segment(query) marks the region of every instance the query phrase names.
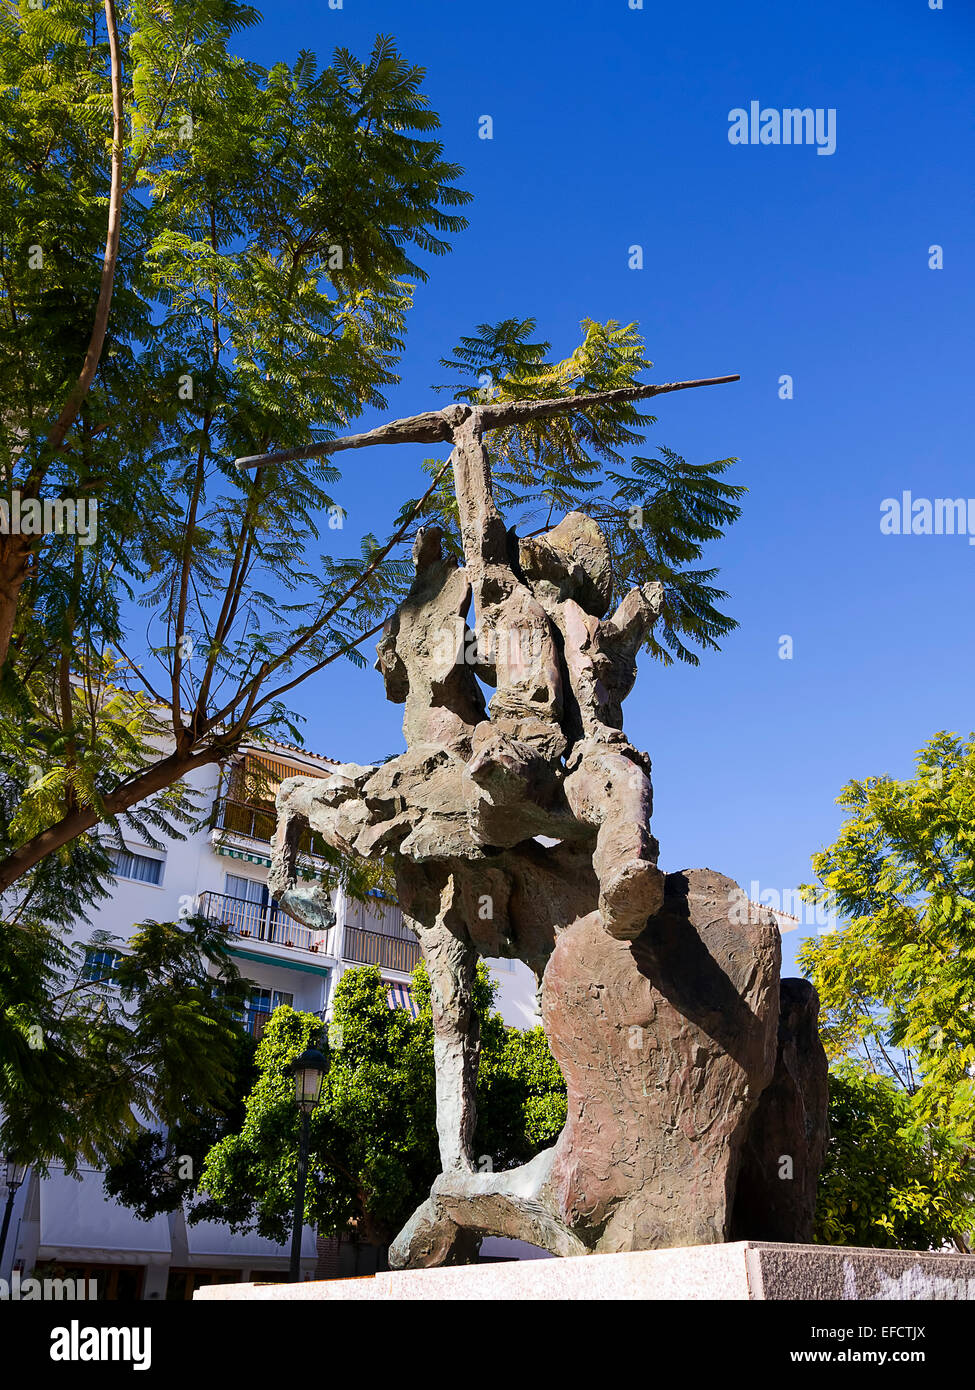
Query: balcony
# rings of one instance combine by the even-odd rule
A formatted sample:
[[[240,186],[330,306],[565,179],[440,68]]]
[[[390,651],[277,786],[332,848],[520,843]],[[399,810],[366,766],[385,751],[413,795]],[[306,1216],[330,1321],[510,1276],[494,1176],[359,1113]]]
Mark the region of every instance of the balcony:
[[[245,837],[269,845],[272,841],[276,823],[276,814],[273,809],[226,798],[218,803],[214,829]],[[299,848],[302,853],[318,858],[329,857],[325,841],[316,833],[307,828],[299,842]]]
[[[397,936],[346,925],[344,936],[343,959],[358,964],[374,964],[384,968],[410,973],[419,961],[421,953],[419,943],[414,936]]]
[[[200,895],[200,910],[208,919],[222,923],[228,931],[245,944],[256,946],[263,943],[333,956],[337,948],[337,926],[326,932],[317,932],[298,923],[275,903],[262,904],[225,893],[207,891]],[[420,946],[414,934],[402,921],[402,914],[394,904],[386,904],[380,926],[358,903],[348,903],[348,917],[344,931],[342,956],[347,963],[372,965],[409,974],[421,958]]]
[[[222,923],[229,933],[249,944],[265,943],[322,954],[331,954],[334,928],[326,932],[314,931],[298,923],[274,903],[262,904],[218,892],[208,891],[200,895],[200,912],[210,920]]]
[[[399,972],[410,973],[421,958],[419,943],[413,931],[404,920],[402,911],[396,903],[377,897],[367,902],[347,901],[346,906],[346,919],[342,951],[343,959],[349,963],[372,965]]]

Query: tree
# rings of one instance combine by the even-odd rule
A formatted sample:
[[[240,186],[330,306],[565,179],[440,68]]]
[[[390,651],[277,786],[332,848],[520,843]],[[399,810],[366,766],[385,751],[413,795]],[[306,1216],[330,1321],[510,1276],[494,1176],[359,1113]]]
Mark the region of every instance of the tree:
[[[969,1246],[975,1221],[975,1164],[950,1132],[935,1126],[919,1127],[909,1094],[889,1077],[873,1073],[849,1059],[832,1068],[830,1079],[830,1137],[818,1192],[815,1239],[824,1244],[921,1250],[942,1248],[947,1242]]]
[[[339,1235],[352,1227],[369,1243],[388,1244],[439,1172],[429,981],[422,963],[413,974],[413,991],[420,1010],[415,1021],[406,1010],[388,1008],[387,988],[375,966],[346,971],[336,989],[333,1022],[327,1030],[318,1018],[280,1006],[271,1017],[257,1050],[258,1080],[246,1101],[246,1116],[238,1134],[225,1137],[209,1152],[199,1187],[204,1197],[187,1220],[226,1220],[234,1229],[255,1229],[281,1243],[290,1229],[297,1170],[298,1122],[292,1082],[283,1069],[309,1044],[323,1048],[330,1062],[320,1102],[311,1119],[311,1154],[305,1215],[323,1235]],[[479,1119],[476,1141],[484,1166],[507,1167],[526,1160],[556,1138],[565,1118],[565,1087],[540,1028],[523,1033],[507,1028],[491,1007],[496,987],[481,964],[475,999],[483,1030],[478,1093]]]
[[[30,930],[10,933],[0,956],[0,1059],[3,1105],[0,1121],[0,1151],[16,1153],[43,1171],[53,1162],[72,1172],[82,1160],[96,1165],[120,1158],[127,1142],[142,1129],[136,1111],[165,1126],[189,1128],[202,1120],[227,1113],[234,1103],[236,1082],[254,1047],[236,1018],[244,1004],[245,990],[221,927],[199,916],[171,923],[142,922],[122,955],[109,933],[94,932],[87,949],[66,944],[53,934]]]
[[[8,534],[0,544],[0,766],[6,815],[0,829],[0,888],[18,924],[80,914],[97,895],[106,863],[96,828],[177,834],[191,803],[180,781],[198,767],[232,758],[244,740],[301,739],[286,702],[294,687],[341,658],[364,663],[358,647],[377,631],[410,574],[406,552],[419,517],[451,505],[447,463],[437,460],[427,493],[405,506],[390,537],[363,536],[358,554],[311,554],[324,529],[343,525],[334,455],[370,444],[446,438],[435,412],[357,436],[340,433],[395,380],[409,309],[429,256],[445,253],[468,197],[435,136],[438,120],[422,90],[423,74],[381,36],[364,62],[341,49],[321,72],[312,54],[268,69],[233,57],[228,42],[256,13],[231,1],[57,2],[4,9],[0,23],[0,109],[6,137],[0,217],[0,378],[7,388],[0,424],[0,464],[7,484],[32,504],[102,502],[103,519],[95,534]],[[667,449],[620,472],[625,451],[642,438],[638,400],[674,388],[637,385],[647,361],[634,325],[584,323],[584,342],[563,362],[549,362],[531,321],[507,320],[463,340],[447,365],[462,374],[461,397],[482,391],[469,377],[494,372],[496,458],[506,487],[528,507],[588,506],[612,532],[618,587],[659,577],[666,584],[663,620],[649,645],[658,658],[693,660],[734,625],[715,606],[714,571],[688,568],[737,515],[740,491],[719,478],[730,461],[691,466]],[[140,638],[133,605],[150,610],[149,632]],[[104,241],[100,278],[91,260]]]
[[[358,557],[305,562],[325,515],[340,522],[329,464],[243,474],[232,462],[238,452],[327,438],[365,407],[380,407],[395,370],[414,287],[427,273],[413,256],[441,255],[465,221],[452,210],[468,200],[434,136],[438,121],[421,89],[423,74],[381,37],[364,63],[342,49],[323,72],[309,53],[267,70],[232,57],[229,36],[257,19],[256,10],[224,0],[95,6],[88,0],[58,0],[43,7],[6,5],[0,15],[0,111],[4,132],[0,210],[0,383],[0,466],[8,495],[38,505],[102,502],[102,525],[86,536],[9,531],[0,537],[0,692],[6,716],[0,736],[8,811],[0,853],[0,888],[31,894],[34,867],[102,822],[146,824],[145,806],[167,809],[168,790],[194,767],[226,758],[265,721],[294,736],[291,719],[272,680],[306,657],[306,672],[354,649],[363,618],[406,570],[369,535]],[[133,600],[155,609],[156,633],[129,659]],[[141,735],[106,758],[120,704]],[[88,843],[90,866],[78,874],[77,909],[98,862]],[[90,268],[99,237],[106,246],[100,282]],[[167,719],[171,746],[154,742],[160,718]],[[147,658],[161,666],[162,681],[143,670]]]
[[[60,0],[48,6],[4,6],[0,42],[7,195],[2,210],[5,347],[4,457],[9,479],[25,499],[37,498],[44,483],[114,493],[123,466],[140,486],[147,468],[161,483],[174,481],[157,467],[174,463],[190,505],[189,530],[197,524],[192,500],[220,447],[317,438],[368,405],[382,405],[381,388],[391,382],[413,281],[424,277],[409,250],[441,255],[464,221],[445,209],[467,201],[436,141],[424,137],[439,124],[419,88],[423,72],[400,59],[390,38],[378,40],[366,64],[340,49],[332,67],[319,74],[312,54],[266,71],[227,53],[227,38],[259,17],[251,7],[224,0],[169,4],[146,0],[100,9],[87,0]],[[0,549],[0,660],[5,660],[22,584],[43,549],[42,536],[10,533]],[[251,486],[235,509],[288,514]],[[93,285],[88,269],[99,235],[106,242],[100,281]],[[320,478],[308,478],[295,500],[310,504]],[[86,453],[85,412],[98,448],[97,459]],[[140,529],[149,528],[151,513],[138,507]]]
[[[820,993],[824,1042],[831,1060],[859,1057],[867,1074],[888,1078],[902,1092],[897,1115],[910,1120],[911,1144],[923,1146],[932,1176],[950,1149],[961,1174],[975,1162],[975,778],[975,742],[942,731],[917,752],[915,776],[900,781],[889,776],[849,782],[837,801],[849,811],[836,842],[812,858],[818,881],[802,889],[808,900],[824,903],[845,921],[836,931],[805,942],[797,959]],[[973,1224],[971,1214],[959,1216],[951,1198],[955,1239],[964,1244]],[[886,1105],[887,1090],[876,1092]]]
[[[256,1045],[250,1034],[241,1033],[231,1065],[233,1080],[220,1107],[188,1104],[183,1119],[164,1129],[142,1128],[118,1147],[104,1173],[104,1188],[106,1195],[131,1208],[139,1219],[149,1221],[158,1215],[173,1212],[192,1200],[209,1151],[225,1136],[239,1131],[245,1118],[245,1099],[257,1079],[255,1060]]]

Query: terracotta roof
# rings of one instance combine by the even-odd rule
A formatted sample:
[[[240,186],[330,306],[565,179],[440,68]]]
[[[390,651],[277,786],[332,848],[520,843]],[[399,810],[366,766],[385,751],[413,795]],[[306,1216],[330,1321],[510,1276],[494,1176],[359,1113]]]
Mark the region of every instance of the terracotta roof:
[[[329,764],[336,767],[341,765],[338,761],[327,756],[308,749],[282,742],[276,739],[272,741],[274,747],[296,753],[301,756],[306,757]]]
[[[771,911],[776,918],[785,918],[799,925],[800,919],[778,908],[773,907],[768,904],[757,903],[749,899],[747,901],[750,908],[754,908],[759,911]]]

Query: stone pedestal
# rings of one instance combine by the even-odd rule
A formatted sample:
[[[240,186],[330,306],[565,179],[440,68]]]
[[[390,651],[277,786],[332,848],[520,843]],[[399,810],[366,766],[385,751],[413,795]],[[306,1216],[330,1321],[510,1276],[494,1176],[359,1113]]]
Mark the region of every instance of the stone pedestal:
[[[975,1301],[975,1256],[743,1241],[732,1243],[649,1251],[388,1272],[362,1278],[283,1284],[221,1284],[202,1287],[193,1296],[198,1300],[370,1301],[399,1300],[848,1300]]]

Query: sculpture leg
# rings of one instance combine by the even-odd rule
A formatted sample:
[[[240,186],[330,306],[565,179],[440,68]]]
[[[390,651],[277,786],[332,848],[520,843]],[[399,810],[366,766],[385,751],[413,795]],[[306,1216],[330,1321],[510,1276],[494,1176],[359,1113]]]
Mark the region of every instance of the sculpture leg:
[[[585,752],[577,769],[565,780],[565,795],[575,816],[599,827],[592,863],[600,884],[599,907],[606,930],[616,939],[633,940],[642,933],[649,917],[658,912],[664,900],[664,877],[657,865],[659,847],[649,828],[652,809],[652,786],[643,769],[611,745],[595,745]]]
[[[470,1173],[457,1171],[441,1174],[434,1183],[430,1198],[416,1211],[390,1248],[390,1264],[392,1268],[417,1267],[463,1262],[457,1255],[472,1238],[479,1244],[482,1234],[491,1233],[525,1241],[560,1257],[588,1254],[592,1249],[567,1225],[550,1182],[554,1149],[547,1149],[523,1166],[499,1173]]]
[[[439,1200],[431,1195],[413,1214],[389,1248],[388,1260],[391,1269],[420,1268],[476,1263],[482,1237],[480,1232],[461,1227],[441,1210]]]
[[[454,1169],[474,1170],[473,1137],[476,1120],[475,1092],[479,1051],[479,1026],[471,1003],[476,964],[476,954],[470,942],[442,929],[420,937],[431,982],[437,1103],[437,1123],[442,1167],[445,1172]]]
[[[452,874],[441,889],[439,910],[429,925],[411,917],[410,924],[418,936],[430,979],[434,1037],[437,1125],[442,1169],[445,1174],[465,1175],[474,1173],[473,1139],[476,1120],[476,1085],[480,1042],[479,1023],[473,1004],[477,954],[458,906],[459,896]],[[467,1263],[475,1261],[480,1244],[480,1234],[462,1227],[440,1213],[433,1195],[411,1217],[390,1248],[390,1266],[395,1268]],[[409,905],[417,911],[415,898]]]
[[[473,1006],[473,991],[478,957],[460,908],[460,894],[452,873],[441,887],[435,918],[425,923],[411,917],[410,923],[418,936],[430,979],[434,1037],[438,1134],[443,1171],[474,1171],[473,1138],[476,1121],[476,1085],[480,1043],[479,1022]]]

